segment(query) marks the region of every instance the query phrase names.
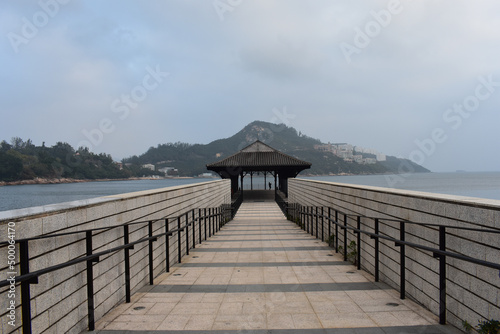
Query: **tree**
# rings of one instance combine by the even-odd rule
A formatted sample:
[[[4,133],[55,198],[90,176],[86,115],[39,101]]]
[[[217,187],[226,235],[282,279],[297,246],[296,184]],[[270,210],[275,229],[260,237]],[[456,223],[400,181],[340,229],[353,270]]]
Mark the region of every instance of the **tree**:
[[[24,148],[25,146],[25,144],[21,137],[12,137],[11,142],[12,147],[16,150],[20,150]]]
[[[11,181],[19,179],[23,171],[23,164],[21,159],[15,156],[9,152],[5,153],[0,151],[0,180],[5,181]]]
[[[1,143],[0,141],[0,151],[5,152],[9,151],[12,147],[12,145],[11,145],[4,140],[3,139]]]

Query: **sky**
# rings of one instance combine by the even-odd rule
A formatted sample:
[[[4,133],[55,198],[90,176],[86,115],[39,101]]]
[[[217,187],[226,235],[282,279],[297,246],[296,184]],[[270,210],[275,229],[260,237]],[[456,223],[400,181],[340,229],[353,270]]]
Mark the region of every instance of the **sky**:
[[[500,3],[496,0],[393,0],[387,1],[337,0],[151,0],[145,1],[101,0],[3,0],[0,6],[0,94],[1,106],[0,141],[18,137],[49,146],[61,141],[76,147],[87,146],[94,152],[111,154],[115,160],[144,153],[149,147],[168,142],[207,143],[217,139],[230,137],[254,120],[285,124],[326,143],[345,142],[414,161],[435,172],[460,170],[475,171],[500,171],[500,33]]]

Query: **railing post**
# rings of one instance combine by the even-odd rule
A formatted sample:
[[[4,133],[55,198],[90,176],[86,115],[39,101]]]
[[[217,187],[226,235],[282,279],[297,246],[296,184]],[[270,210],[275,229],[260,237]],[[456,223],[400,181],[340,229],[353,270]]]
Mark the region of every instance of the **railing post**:
[[[316,218],[316,239],[318,239],[319,231],[319,217],[318,213],[319,209],[318,207],[315,208]]]
[[[168,233],[166,234],[165,247],[165,251],[166,253],[165,258],[166,264],[165,262],[166,268],[166,272],[169,272],[170,270],[170,235],[168,235],[169,229],[169,221],[167,217],[165,220],[165,233]]]
[[[177,219],[177,226],[178,232],[177,230],[178,236],[177,235],[178,250],[178,263],[181,263],[182,254],[181,249],[181,216],[178,216]]]
[[[32,334],[31,319],[31,306],[30,287],[30,283],[38,283],[37,278],[32,281],[34,282],[25,281],[21,282],[21,292],[22,314],[22,324],[23,334]],[[20,265],[21,275],[29,274],[29,259],[28,242],[29,241],[25,240],[20,242]]]
[[[361,227],[361,216],[358,216],[357,219],[357,230],[358,228],[357,235],[357,269],[360,270],[361,268],[361,263],[360,265],[361,259],[361,231],[360,233]]]
[[[312,233],[309,230],[311,229],[309,220],[311,219],[311,216],[309,216],[309,208],[310,207],[306,206],[304,208],[304,218],[306,222],[307,230],[306,228],[307,233]]]
[[[305,206],[301,206],[303,219],[304,225],[304,231],[306,231],[306,233],[309,233],[308,220],[307,211],[307,207]]]
[[[302,229],[305,231],[306,229],[305,220],[303,219],[304,215],[302,211],[302,206],[299,204],[297,204],[297,206],[299,221],[302,225]]]
[[[212,222],[213,226],[213,235],[214,235],[218,232],[217,229],[217,210],[216,208],[212,208],[212,212],[213,220]]]
[[[153,256],[153,240],[149,240],[149,277],[150,285],[154,285],[154,275]],[[148,226],[149,238],[153,237],[153,223],[154,222],[150,221],[148,222]]]
[[[197,248],[196,247],[196,232],[195,234],[196,228],[195,211],[196,210],[192,209],[192,221],[193,229],[192,233],[193,237],[193,249]]]
[[[212,235],[212,219],[211,212],[212,212],[211,208],[208,208],[208,219],[209,233],[209,237],[213,236]]]
[[[331,235],[331,209],[329,206],[328,211],[328,237],[329,243],[332,242],[334,242],[330,239]],[[330,244],[329,246],[331,246]]]
[[[214,234],[218,233],[218,212],[217,208],[213,208],[214,224],[214,232],[215,230]]]
[[[308,220],[309,218],[307,214],[308,207],[304,206],[302,206],[302,213],[304,224],[304,230],[308,233],[309,233],[309,229]]]
[[[311,233],[312,236],[312,234],[311,229],[312,231],[310,220],[311,219],[309,206],[307,206],[305,207],[306,211],[305,211],[307,222],[307,233]]]
[[[379,236],[378,238],[379,232],[379,220],[377,217],[375,220],[375,235],[376,233],[375,242],[375,281],[378,282],[379,282]]]
[[[446,255],[439,255],[439,280],[440,300],[440,304],[439,319],[440,324],[446,324]],[[446,251],[446,226],[439,226],[439,249],[442,251]]]
[[[395,245],[400,247],[400,299],[405,299],[405,285],[406,281],[405,276],[405,262],[406,258],[405,253],[405,245],[400,243]],[[400,222],[400,241],[405,241],[405,224],[404,222]]]
[[[130,303],[131,299],[130,275],[130,252],[129,248],[125,248],[124,251],[125,276],[125,281],[126,299],[126,303]],[[129,242],[129,227],[126,223],[124,226],[123,224],[124,230],[124,245],[127,245]]]
[[[347,261],[347,214],[344,214],[344,261]]]
[[[211,237],[212,237],[212,234],[214,234],[213,230],[212,213],[212,208],[208,208],[208,236]]]
[[[214,208],[214,216],[215,230],[217,233],[220,229],[220,224],[218,212],[218,208]]]
[[[189,219],[188,214],[186,211],[185,217],[185,221],[186,235],[185,233],[186,241],[186,255],[189,255]]]
[[[204,236],[206,242],[207,239],[207,210],[208,209],[204,208]]]
[[[202,214],[201,216],[202,209],[198,209],[198,220],[199,236],[199,242],[201,245],[202,241],[202,233],[201,218]]]
[[[93,261],[88,259],[87,263],[86,277],[87,275],[87,299],[89,331],[93,331],[95,328],[94,302],[94,297],[93,274]],[[92,241],[92,231],[86,231],[86,255],[91,257],[93,248]],[[24,320],[23,323],[24,326]],[[24,334],[24,328],[23,331]]]
[[[218,227],[218,231],[220,231],[222,227],[222,214],[221,207],[217,207],[216,210],[217,214],[217,218],[218,224],[217,222]]]
[[[299,221],[300,222],[302,226],[301,228],[305,231],[306,229],[306,224],[304,218],[303,209],[301,205],[299,204],[297,205]]]
[[[220,228],[219,223],[218,208],[214,208],[214,221],[215,229],[216,233],[218,233]]]
[[[314,209],[311,205],[309,208],[309,214],[311,229],[311,235],[314,236],[314,217],[313,212]]]
[[[322,231],[322,235],[321,240],[324,241],[324,209],[325,208],[321,207],[321,215]]]
[[[335,210],[335,250],[337,254],[338,252],[339,241],[338,222],[338,210]]]
[[[303,206],[299,204],[298,207],[299,212],[299,217],[300,223],[302,224],[302,228],[305,232],[307,227],[307,222],[306,222],[304,210]]]

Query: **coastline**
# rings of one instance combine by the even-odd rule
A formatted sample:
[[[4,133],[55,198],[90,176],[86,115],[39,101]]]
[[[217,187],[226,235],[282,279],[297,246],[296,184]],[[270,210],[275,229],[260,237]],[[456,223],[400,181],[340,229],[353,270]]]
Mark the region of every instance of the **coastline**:
[[[151,176],[147,177],[133,177],[129,178],[109,179],[85,179],[63,178],[38,178],[26,180],[10,181],[0,181],[0,186],[22,185],[53,184],[76,183],[97,182],[120,181],[145,180],[152,180],[175,179],[193,179],[198,177],[179,176],[173,177],[154,177]],[[300,175],[306,177],[312,177],[335,176],[346,176],[369,175],[391,175],[391,173],[372,173],[368,174],[362,173],[358,174],[350,173],[339,173],[337,174],[331,173],[327,174],[323,174],[319,175],[315,174],[306,174]],[[415,174],[419,174],[422,172],[418,172]]]
[[[178,177],[174,178],[158,177],[131,177],[133,178],[109,179],[84,179],[62,178],[38,178],[26,180],[12,181],[0,181],[0,186],[21,185],[49,184],[79,183],[92,182],[120,181],[143,180],[151,180],[174,179],[180,179],[191,178],[189,177]]]

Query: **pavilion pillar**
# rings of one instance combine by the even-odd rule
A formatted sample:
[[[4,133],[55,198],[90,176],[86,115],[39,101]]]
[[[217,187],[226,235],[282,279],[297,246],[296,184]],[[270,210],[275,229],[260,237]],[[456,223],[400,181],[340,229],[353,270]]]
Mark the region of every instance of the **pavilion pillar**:
[[[275,191],[279,190],[278,189],[277,185],[278,183],[277,178],[278,180],[278,174],[279,173],[275,172],[274,185]]]
[[[239,179],[238,175],[234,176],[231,176],[231,184],[232,194],[235,194],[238,190],[238,183]]]
[[[243,194],[243,182],[244,176],[242,171],[241,176],[241,191]]]

